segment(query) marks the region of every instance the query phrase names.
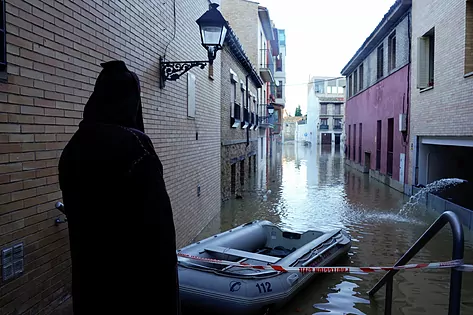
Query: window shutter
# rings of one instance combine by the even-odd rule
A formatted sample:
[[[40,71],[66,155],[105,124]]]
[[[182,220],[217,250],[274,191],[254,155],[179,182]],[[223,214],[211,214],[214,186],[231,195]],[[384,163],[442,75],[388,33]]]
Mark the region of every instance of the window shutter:
[[[190,117],[195,118],[196,112],[196,106],[195,89],[196,79],[194,74],[188,72],[187,77],[187,84],[188,82],[187,89],[187,98],[188,104],[187,113],[188,117]]]
[[[429,37],[419,37],[417,42],[418,46],[417,53],[417,88],[421,89],[429,87]]]

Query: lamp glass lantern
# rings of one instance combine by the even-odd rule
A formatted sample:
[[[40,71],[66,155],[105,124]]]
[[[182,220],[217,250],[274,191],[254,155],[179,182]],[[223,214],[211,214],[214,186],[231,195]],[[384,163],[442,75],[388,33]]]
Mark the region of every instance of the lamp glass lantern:
[[[274,106],[271,104],[267,106],[268,112],[271,116],[274,112]]]
[[[216,52],[222,48],[224,43],[227,31],[226,21],[219,10],[217,10],[218,4],[212,3],[209,10],[202,15],[196,22],[199,26],[201,36],[202,46],[207,49],[210,63],[214,60],[216,56]]]

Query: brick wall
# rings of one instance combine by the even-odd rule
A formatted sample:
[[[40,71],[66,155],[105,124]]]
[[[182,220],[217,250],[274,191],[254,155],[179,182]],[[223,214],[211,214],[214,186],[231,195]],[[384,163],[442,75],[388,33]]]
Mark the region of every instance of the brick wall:
[[[242,91],[240,88],[240,80],[246,83],[246,78],[247,72],[229,50],[227,46],[222,52],[221,79],[221,135],[222,139],[221,158],[221,165],[222,201],[231,198],[231,165],[236,163],[236,181],[235,185],[237,195],[248,188],[250,178],[255,175],[255,168],[257,149],[257,144],[258,130],[249,130],[250,145],[246,147],[247,135],[247,130],[240,127],[232,128],[230,119],[231,115],[231,71],[237,74],[238,78],[236,99],[237,103],[241,103],[242,97]],[[256,95],[257,90],[253,81],[249,78],[248,83],[250,92]],[[241,181],[240,174],[240,164],[243,160],[244,166],[243,181]]]
[[[0,308],[2,314],[16,313],[43,314],[50,313],[69,292],[70,272],[70,260],[67,225],[54,226],[54,220],[60,214],[54,207],[54,203],[61,199],[57,176],[57,165],[61,150],[76,130],[85,104],[92,90],[102,62],[114,59],[123,59],[141,80],[146,131],[152,139],[164,166],[164,176],[173,206],[179,247],[189,242],[220,210],[220,115],[211,115],[219,112],[220,86],[220,54],[214,65],[214,80],[209,80],[207,70],[193,69],[196,79],[196,120],[187,118],[186,78],[168,83],[165,89],[159,90],[158,61],[168,43],[167,61],[188,60],[206,60],[207,54],[201,46],[198,26],[194,21],[208,9],[208,0],[176,1],[176,33],[173,41],[173,2],[151,1],[100,1],[6,0],[8,82],[0,84],[0,219],[0,248],[24,242],[24,272],[19,278],[0,284]],[[201,197],[197,196],[197,185],[201,185]]]
[[[245,0],[223,0],[221,6],[221,10],[226,20],[227,20],[238,37],[248,57],[256,69],[261,61],[258,59],[259,53],[258,48],[259,50],[258,38],[259,34],[258,29],[259,22],[258,9],[258,4],[259,3]]]
[[[412,11],[412,40],[411,105],[410,128],[411,143],[415,144],[416,136],[473,136],[473,110],[471,105],[473,101],[473,95],[471,91],[473,77],[464,77],[465,71],[465,24],[466,2],[462,0],[418,0],[413,2]],[[417,87],[417,38],[423,35],[433,27],[435,27],[434,88],[421,92]],[[415,154],[411,154],[409,172],[409,183],[413,184],[414,178]],[[410,152],[414,152],[414,145]]]

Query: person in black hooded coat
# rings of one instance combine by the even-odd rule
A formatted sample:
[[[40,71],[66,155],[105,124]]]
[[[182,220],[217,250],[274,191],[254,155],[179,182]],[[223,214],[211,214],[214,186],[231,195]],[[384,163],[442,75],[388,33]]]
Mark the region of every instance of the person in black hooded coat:
[[[97,79],[94,90],[86,106],[78,129],[64,149],[59,162],[59,183],[63,194],[64,212],[68,220],[72,265],[72,293],[74,314],[180,314],[175,231],[171,205],[164,182],[162,165],[149,138],[144,132],[141,103],[139,78],[121,61],[111,61],[102,64],[103,69]]]

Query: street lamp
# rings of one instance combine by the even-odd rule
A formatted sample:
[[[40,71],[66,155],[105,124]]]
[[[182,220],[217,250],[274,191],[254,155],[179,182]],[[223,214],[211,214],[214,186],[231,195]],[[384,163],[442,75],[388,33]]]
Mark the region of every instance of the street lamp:
[[[208,61],[192,61],[166,62],[164,57],[160,57],[160,87],[165,88],[165,81],[175,81],[192,68],[198,66],[203,70],[208,62],[211,66],[217,55],[217,51],[222,49],[225,39],[227,31],[227,22],[217,8],[219,5],[215,3],[211,3],[208,11],[205,12],[196,22],[199,26],[201,37],[201,43],[208,53]]]
[[[267,107],[269,115],[271,116],[274,112],[274,106],[271,104],[270,103]]]
[[[213,2],[210,6],[211,8],[199,18],[196,22],[199,26],[201,35],[202,46],[207,49],[208,53],[209,63],[212,64],[216,57],[217,51],[222,49],[225,38],[227,31],[226,25],[226,21],[222,15],[217,9],[219,5]]]

